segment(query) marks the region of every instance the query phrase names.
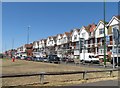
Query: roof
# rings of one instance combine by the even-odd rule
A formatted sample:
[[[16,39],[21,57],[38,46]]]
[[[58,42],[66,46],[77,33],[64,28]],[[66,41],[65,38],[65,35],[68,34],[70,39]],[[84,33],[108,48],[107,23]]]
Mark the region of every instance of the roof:
[[[118,18],[120,21],[120,15],[114,17]]]
[[[84,26],[86,31],[89,32],[90,32],[90,29],[91,25],[89,24],[88,26]]]
[[[89,32],[94,32],[95,29],[97,25],[93,23],[92,25],[91,23],[91,26],[89,30],[91,31]]]
[[[89,24],[88,26],[84,26],[85,30],[89,33],[94,31],[97,25],[93,23],[94,24]]]
[[[66,34],[68,36],[72,34],[72,32],[66,32],[63,34]]]
[[[106,24],[107,24],[109,23],[103,20],[99,20],[102,22]]]
[[[63,34],[57,34],[58,37],[60,35],[62,38]]]

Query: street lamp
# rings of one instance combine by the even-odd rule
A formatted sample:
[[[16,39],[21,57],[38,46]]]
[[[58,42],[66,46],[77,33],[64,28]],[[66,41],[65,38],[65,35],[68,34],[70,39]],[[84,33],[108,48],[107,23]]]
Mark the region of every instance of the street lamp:
[[[106,67],[106,41],[105,28],[105,0],[104,1],[104,67]]]
[[[31,26],[29,24],[27,31],[28,32],[27,37],[27,44],[29,44],[29,31]]]

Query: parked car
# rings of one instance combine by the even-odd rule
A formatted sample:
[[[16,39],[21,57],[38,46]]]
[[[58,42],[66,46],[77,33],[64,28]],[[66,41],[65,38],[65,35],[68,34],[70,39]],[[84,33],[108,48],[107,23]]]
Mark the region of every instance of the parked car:
[[[32,59],[32,57],[25,57],[25,60],[31,61]]]
[[[70,58],[66,58],[66,62],[65,60],[66,63],[74,62],[74,59]]]
[[[21,57],[19,56],[14,57],[17,59],[21,59]]]
[[[113,58],[116,60],[114,60],[115,62],[115,66],[117,66],[117,57]],[[118,66],[120,66],[120,56],[118,59]],[[113,59],[112,57],[111,64],[113,64]]]
[[[44,59],[40,57],[36,57],[36,61],[38,61],[42,62],[43,60]]]
[[[92,53],[80,53],[80,60],[83,64],[84,62],[95,63],[99,63],[99,58],[94,56],[94,54]]]
[[[27,57],[23,56],[22,55],[21,60],[25,60],[25,58]]]
[[[48,58],[44,57],[42,58],[43,62],[48,62]]]
[[[48,55],[48,59],[47,57],[49,63],[60,63],[60,58],[56,55]]]
[[[60,61],[64,62],[67,61],[65,60],[69,58],[64,57],[60,59],[62,60]]]

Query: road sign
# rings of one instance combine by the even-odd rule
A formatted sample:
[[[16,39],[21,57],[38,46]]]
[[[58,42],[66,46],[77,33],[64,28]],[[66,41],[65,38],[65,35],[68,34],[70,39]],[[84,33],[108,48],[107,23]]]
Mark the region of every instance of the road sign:
[[[119,37],[118,42],[120,45],[120,30],[119,33]]]
[[[110,43],[110,37],[108,36],[106,36],[106,45],[109,45]]]
[[[116,45],[118,45],[119,41],[120,43],[119,38],[119,31],[116,27],[114,28],[113,29],[113,38],[115,42]]]
[[[116,53],[116,49],[112,49],[112,52],[115,53]]]
[[[80,41],[80,52],[81,52],[84,46],[84,38],[80,38],[79,43]]]

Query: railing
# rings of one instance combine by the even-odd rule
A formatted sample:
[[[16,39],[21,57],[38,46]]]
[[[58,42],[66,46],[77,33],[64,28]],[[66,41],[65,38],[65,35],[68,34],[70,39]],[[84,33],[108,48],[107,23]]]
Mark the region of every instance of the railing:
[[[117,70],[99,70],[95,71],[76,71],[72,72],[74,71],[64,72],[42,72],[38,73],[24,74],[13,74],[9,75],[5,74],[0,75],[0,78],[7,78],[20,77],[34,76],[40,76],[40,83],[43,84],[44,82],[44,76],[47,75],[62,75],[75,74],[83,74],[83,79],[85,80],[87,79],[86,75],[89,73],[93,73],[104,72],[110,72],[110,76],[112,76],[113,71],[119,71]]]

